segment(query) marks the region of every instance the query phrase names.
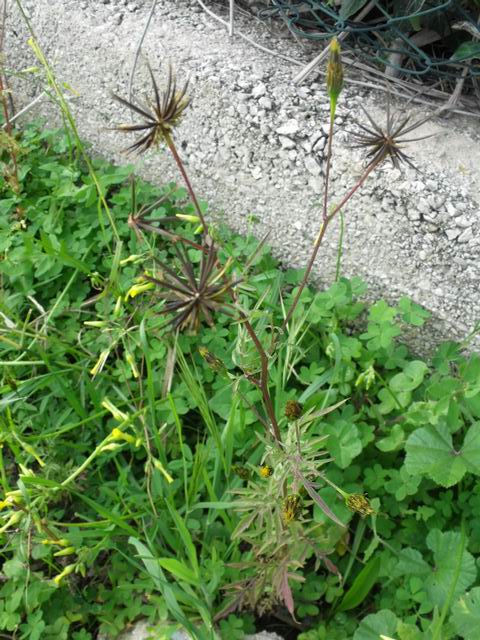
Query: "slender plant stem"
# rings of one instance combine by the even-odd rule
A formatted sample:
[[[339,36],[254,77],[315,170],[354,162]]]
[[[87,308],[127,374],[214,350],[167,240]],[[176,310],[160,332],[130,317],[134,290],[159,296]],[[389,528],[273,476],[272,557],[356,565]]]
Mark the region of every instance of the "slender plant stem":
[[[282,332],[286,327],[294,312],[311,272],[320,247],[330,222],[344,206],[348,201],[364,183],[372,171],[376,168],[379,163],[377,162],[369,165],[360,179],[335,207],[331,213],[324,218],[320,231],[318,235],[303,278],[295,296],[294,300],[286,316],[282,325]]]
[[[323,201],[323,211],[322,213],[324,222],[326,220],[328,212],[329,179],[330,175],[332,152],[332,148],[333,132],[335,113],[333,109],[332,110],[330,120],[330,124],[328,141],[327,152],[326,166],[325,173],[324,196]]]
[[[342,211],[339,212],[340,218],[340,229],[338,246],[337,253],[336,268],[335,281],[338,281],[340,279],[341,269],[341,264],[343,253],[344,224],[344,215]]]
[[[266,410],[272,426],[274,436],[277,443],[280,444],[282,440],[271,397],[268,387],[268,357],[259,339],[245,314],[240,311],[240,315],[244,325],[252,340],[261,358],[261,367],[260,388]]]
[[[169,132],[164,132],[165,140],[169,149],[173,156],[175,161],[184,181],[195,209],[202,225],[204,235],[208,235],[208,228],[197,198],[188,176],[183,162],[178,152],[172,137]]]

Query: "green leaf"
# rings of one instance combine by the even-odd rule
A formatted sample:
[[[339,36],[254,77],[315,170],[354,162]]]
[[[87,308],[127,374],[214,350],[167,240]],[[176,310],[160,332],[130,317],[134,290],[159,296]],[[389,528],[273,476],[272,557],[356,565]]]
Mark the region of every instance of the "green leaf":
[[[394,451],[399,449],[403,443],[404,437],[404,432],[402,426],[399,424],[394,424],[390,431],[389,435],[385,437],[378,440],[375,444],[377,448],[381,451],[386,452]]]
[[[343,420],[337,420],[334,424],[330,424],[325,427],[324,433],[330,435],[326,441],[326,447],[329,452],[338,466],[343,469],[347,468],[351,463],[354,457],[360,454],[362,450],[362,445],[359,436],[358,429],[355,425]]]
[[[480,422],[476,422],[470,427],[466,434],[461,452],[462,458],[466,466],[467,470],[476,475],[480,475]]]
[[[477,640],[479,636],[480,622],[480,587],[476,587],[459,599],[452,607],[452,612],[451,621],[457,633],[465,640]]]
[[[458,483],[468,471],[480,476],[480,423],[474,423],[467,432],[462,448],[458,451],[454,448],[451,435],[446,425],[440,424],[419,429],[412,433],[405,445],[406,453],[405,466],[410,475],[427,475],[441,486],[448,487]]]
[[[370,592],[377,580],[381,564],[379,555],[369,561],[363,568],[355,579],[351,587],[345,594],[337,610],[338,612],[347,611],[358,606],[363,602]]]
[[[369,316],[369,322],[382,323],[391,323],[394,319],[397,314],[397,309],[388,305],[384,300],[380,300],[372,305],[370,309]]]
[[[398,620],[394,613],[388,610],[382,610],[377,613],[366,616],[361,622],[353,637],[353,640],[380,640],[381,636],[394,637],[397,628]]]
[[[463,42],[456,50],[450,59],[453,61],[461,61],[476,58],[480,58],[480,42],[477,41]]]
[[[476,580],[477,574],[475,559],[465,548],[466,544],[460,532],[442,532],[437,529],[432,529],[429,533],[426,540],[427,546],[432,550],[434,558],[434,567],[430,574],[425,580],[424,587],[432,603],[441,608],[448,599],[452,600],[457,598]]]
[[[389,383],[391,390],[397,393],[411,391],[417,388],[421,384],[428,369],[427,365],[423,362],[418,360],[410,361],[401,373],[397,374],[391,378]]]
[[[406,454],[405,466],[410,475],[427,475],[441,486],[449,487],[459,482],[463,477],[466,471],[465,465],[462,459],[457,455],[453,446],[451,435],[445,425],[440,424],[435,426],[430,426],[417,430],[411,434],[405,445]]]
[[[431,569],[428,563],[423,559],[422,555],[418,550],[411,548],[406,548],[401,550],[398,556],[398,560],[395,566],[394,572],[395,576],[411,575],[416,576],[423,576],[429,573]]]
[[[161,566],[172,574],[177,579],[185,581],[199,587],[199,581],[194,572],[189,569],[186,565],[174,558],[159,558],[158,561]]]
[[[425,320],[429,318],[431,314],[421,306],[415,303],[407,297],[403,297],[399,300],[398,307],[401,313],[402,320],[414,326],[421,326],[424,324]]]
[[[368,0],[344,0],[342,3],[339,14],[340,18],[344,20],[348,18],[359,11],[364,5],[366,5]]]

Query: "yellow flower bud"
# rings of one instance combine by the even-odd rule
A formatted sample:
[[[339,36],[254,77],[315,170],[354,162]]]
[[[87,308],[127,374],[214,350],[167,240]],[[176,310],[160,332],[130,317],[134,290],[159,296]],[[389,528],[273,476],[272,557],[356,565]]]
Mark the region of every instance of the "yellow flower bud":
[[[178,213],[177,212],[176,217],[183,220],[194,223],[198,223],[200,219],[197,215],[185,214]]]
[[[334,116],[338,98],[343,88],[343,83],[344,79],[343,74],[343,66],[341,60],[341,52],[340,45],[337,38],[333,38],[330,44],[330,51],[329,60],[327,66],[327,72],[326,79],[327,89],[330,99],[332,119]]]
[[[7,521],[0,529],[0,533],[3,533],[15,525],[18,524],[23,517],[23,512],[19,511],[15,511],[10,517]]]
[[[121,411],[106,397],[102,403],[102,406],[109,411],[116,420],[120,422],[126,422],[128,419],[128,415]]]
[[[75,564],[71,564],[66,566],[62,572],[55,577],[53,578],[53,582],[56,586],[60,586],[61,581],[67,576],[75,571],[76,566]]]
[[[131,444],[135,444],[136,440],[133,436],[124,432],[117,428],[114,428],[111,433],[111,438],[119,440],[123,440]]]
[[[133,374],[134,378],[138,378],[139,376],[139,372],[136,363],[132,354],[128,351],[126,351],[125,356],[127,363],[129,364]]]
[[[57,557],[75,554],[75,547],[71,546],[65,548],[58,551],[53,554],[56,558]]]
[[[144,282],[142,283],[134,284],[128,291],[125,297],[126,302],[129,298],[133,298],[140,294],[155,288],[155,284],[151,282]]]
[[[173,483],[173,479],[159,460],[155,458],[153,458],[153,464],[156,469],[162,473],[169,484]]]
[[[122,301],[122,297],[118,295],[117,299],[113,313],[113,315],[116,319],[118,317],[121,311]]]
[[[90,374],[94,377],[100,372],[101,372],[108,358],[110,351],[111,350],[107,349],[103,351],[102,351],[96,363],[92,369],[90,370]]]

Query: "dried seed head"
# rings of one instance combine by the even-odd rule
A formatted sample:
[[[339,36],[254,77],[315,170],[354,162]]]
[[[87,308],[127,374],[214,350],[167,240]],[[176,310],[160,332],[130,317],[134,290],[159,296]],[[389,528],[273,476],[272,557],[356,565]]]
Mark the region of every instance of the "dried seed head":
[[[116,100],[144,118],[142,122],[135,124],[121,124],[114,128],[119,131],[141,133],[140,137],[126,150],[140,153],[163,142],[169,143],[172,132],[179,122],[190,101],[186,94],[188,86],[188,80],[181,90],[177,90],[175,77],[170,66],[168,73],[165,91],[160,91],[150,66],[148,66],[153,88],[153,97],[148,100],[148,107],[140,106],[121,97],[113,94]]]
[[[345,501],[346,505],[350,510],[354,512],[359,513],[362,518],[375,513],[374,509],[371,506],[367,496],[363,494],[349,494]]]
[[[403,150],[403,144],[419,141],[432,136],[428,135],[415,138],[404,138],[410,134],[429,120],[430,116],[412,122],[410,115],[401,116],[396,113],[392,113],[390,107],[390,97],[387,93],[387,100],[386,119],[384,124],[377,123],[365,109],[361,107],[370,125],[370,127],[356,121],[359,131],[352,134],[356,143],[352,148],[362,148],[366,150],[369,161],[368,167],[376,167],[389,158],[395,168],[399,169],[402,164],[408,164],[411,168],[416,169],[410,158]]]
[[[298,419],[302,415],[303,409],[301,404],[295,400],[288,400],[285,406],[285,415],[288,419],[292,421]]]

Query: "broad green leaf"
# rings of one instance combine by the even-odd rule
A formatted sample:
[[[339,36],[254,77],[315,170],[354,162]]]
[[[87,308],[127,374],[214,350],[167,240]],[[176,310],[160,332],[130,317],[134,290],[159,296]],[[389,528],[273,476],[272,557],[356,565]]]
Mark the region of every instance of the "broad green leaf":
[[[340,10],[339,15],[341,19],[346,19],[358,12],[364,5],[366,5],[368,0],[343,0]]]
[[[414,431],[408,439],[405,445],[406,453],[405,466],[410,475],[427,475],[441,486],[448,487],[454,485],[462,479],[466,471],[466,466],[462,458],[454,449],[451,435],[445,425],[440,424],[435,426],[430,426]]]
[[[376,556],[369,561],[363,568],[355,579],[351,587],[345,594],[337,610],[338,612],[347,611],[356,607],[363,602],[370,592],[377,580],[381,565],[380,556]]]
[[[480,475],[480,421],[472,425],[467,432],[464,441],[461,451],[462,458],[468,471],[477,475]]]
[[[425,581],[424,587],[432,603],[440,608],[449,600],[457,599],[476,579],[477,573],[475,558],[465,549],[466,543],[461,533],[457,532],[442,532],[437,529],[432,529],[429,533],[426,540],[427,546],[432,550],[434,558],[434,567],[430,574]]]
[[[467,471],[480,476],[480,423],[474,423],[467,432],[462,447],[458,450],[453,446],[452,437],[446,425],[440,424],[419,429],[412,433],[405,445],[406,453],[405,466],[410,475],[427,475],[441,486],[448,487],[458,483]]]
[[[456,602],[452,608],[452,612],[451,621],[457,633],[465,640],[478,640],[480,627],[480,587],[476,587],[463,596]]]
[[[382,610],[377,613],[366,616],[361,622],[353,637],[353,640],[380,640],[381,636],[394,637],[398,623],[398,619],[392,611],[388,610]]]
[[[398,556],[398,561],[395,567],[395,575],[398,576],[409,575],[420,576],[428,574],[431,569],[428,563],[423,558],[421,554],[418,550],[411,548],[406,548],[401,550]]]
[[[475,58],[480,58],[480,42],[477,41],[463,42],[456,50],[450,59],[453,61],[460,61],[467,60]]]

